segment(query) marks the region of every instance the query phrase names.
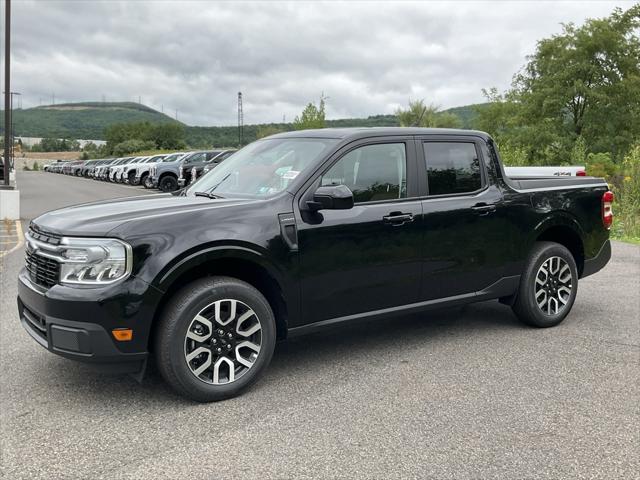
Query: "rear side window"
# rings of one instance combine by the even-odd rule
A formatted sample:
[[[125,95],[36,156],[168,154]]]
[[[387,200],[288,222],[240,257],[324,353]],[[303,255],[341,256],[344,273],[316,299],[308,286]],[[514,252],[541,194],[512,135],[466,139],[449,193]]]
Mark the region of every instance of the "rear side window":
[[[479,158],[474,143],[452,142],[425,142],[424,147],[425,158],[427,169],[429,195],[460,194],[479,190],[482,185],[481,170]]]
[[[407,197],[406,186],[406,152],[404,143],[391,143],[364,146],[353,150],[344,156],[323,175],[321,185],[346,185],[353,193],[355,203],[398,199]]]

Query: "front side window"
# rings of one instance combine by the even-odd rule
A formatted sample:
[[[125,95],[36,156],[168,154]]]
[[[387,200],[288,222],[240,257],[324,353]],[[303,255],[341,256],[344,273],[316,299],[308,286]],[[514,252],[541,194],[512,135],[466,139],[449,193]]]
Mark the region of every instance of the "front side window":
[[[345,185],[354,193],[354,202],[358,203],[406,198],[406,149],[404,143],[390,143],[363,146],[355,149],[345,155],[322,176],[321,186],[336,185]]]
[[[425,142],[424,149],[428,180],[428,195],[462,194],[479,190],[482,185],[480,161],[474,144],[469,142]]]
[[[184,163],[197,163],[205,161],[206,157],[206,152],[201,152],[194,154],[187,158]]]

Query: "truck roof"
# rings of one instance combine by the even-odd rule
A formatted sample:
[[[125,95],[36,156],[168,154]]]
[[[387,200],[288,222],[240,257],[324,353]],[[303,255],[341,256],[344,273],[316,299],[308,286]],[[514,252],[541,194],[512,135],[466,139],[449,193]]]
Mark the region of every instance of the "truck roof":
[[[373,136],[414,135],[467,135],[478,136],[488,140],[489,135],[483,131],[441,128],[401,127],[352,127],[350,128],[330,128],[290,131],[277,134],[271,136],[268,138],[324,138],[347,139],[354,139]]]

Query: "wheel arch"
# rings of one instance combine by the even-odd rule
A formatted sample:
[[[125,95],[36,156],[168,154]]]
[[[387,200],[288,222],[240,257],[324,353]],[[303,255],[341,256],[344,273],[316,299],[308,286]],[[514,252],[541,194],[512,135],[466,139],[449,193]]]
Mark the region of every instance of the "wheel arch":
[[[162,273],[153,285],[163,292],[162,298],[155,310],[151,327],[151,334],[149,338],[149,347],[153,347],[153,339],[158,321],[166,305],[178,290],[192,281],[210,276],[227,276],[247,282],[263,294],[269,303],[276,319],[277,340],[286,339],[288,327],[289,310],[283,278],[280,272],[261,254],[245,247],[213,247],[187,256]]]
[[[171,171],[165,171],[160,174],[158,178],[160,180],[168,176],[172,176],[176,178],[177,180],[178,176],[175,172]]]
[[[568,215],[557,215],[547,218],[535,227],[535,241],[549,241],[561,244],[570,251],[575,261],[579,276],[581,277],[584,269],[585,255],[585,251],[583,239],[584,233],[576,219]]]

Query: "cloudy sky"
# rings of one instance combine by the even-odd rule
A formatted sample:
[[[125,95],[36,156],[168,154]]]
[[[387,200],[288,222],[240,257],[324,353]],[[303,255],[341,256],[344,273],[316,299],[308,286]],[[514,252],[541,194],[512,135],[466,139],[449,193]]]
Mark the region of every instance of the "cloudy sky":
[[[260,3],[161,1],[91,1],[13,0],[12,90],[21,91],[23,108],[51,103],[54,93],[56,103],[82,101],[137,101],[174,115],[177,108],[179,120],[194,125],[233,125],[236,121],[237,91],[244,92],[245,123],[290,121],[308,102],[326,94],[328,118],[358,117],[391,112],[411,99],[424,99],[445,108],[483,101],[481,89],[493,86],[503,89],[509,86],[511,78],[535,49],[536,40],[561,31],[561,22],[582,23],[585,18],[607,16],[617,5],[627,9],[633,3],[584,1],[574,2],[329,2]]]

